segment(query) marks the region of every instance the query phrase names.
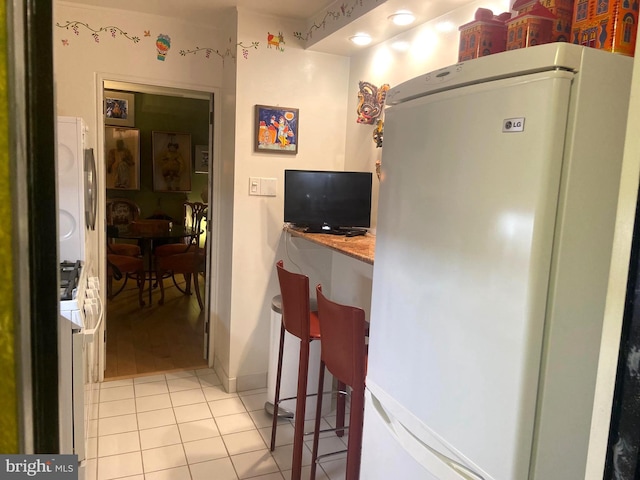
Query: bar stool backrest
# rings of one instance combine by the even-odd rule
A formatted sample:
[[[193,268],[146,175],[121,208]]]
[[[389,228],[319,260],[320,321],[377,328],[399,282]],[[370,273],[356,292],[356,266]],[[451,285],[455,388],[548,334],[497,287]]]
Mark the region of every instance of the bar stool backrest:
[[[285,269],[281,259],[276,264],[282,299],[282,321],[287,331],[302,340],[309,341],[310,335],[310,328],[309,317],[310,313],[309,292],[309,280],[307,276],[291,272]]]
[[[329,371],[339,380],[350,386],[358,385],[364,382],[366,370],[366,343],[365,339],[367,328],[364,311],[357,307],[338,304],[326,298],[322,292],[322,288],[319,284],[316,289],[318,305],[318,312],[322,340],[321,347],[321,357]]]

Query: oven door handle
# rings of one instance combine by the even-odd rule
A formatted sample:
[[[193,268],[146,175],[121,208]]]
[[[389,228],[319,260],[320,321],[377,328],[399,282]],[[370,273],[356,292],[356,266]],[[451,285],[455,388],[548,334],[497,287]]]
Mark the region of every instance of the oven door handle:
[[[85,303],[85,312],[88,307],[92,315],[98,314],[98,319],[94,327],[90,329],[85,329],[84,332],[85,344],[93,342],[95,337],[101,326],[104,316],[104,310],[102,302],[100,296],[98,296],[94,299],[88,299]],[[95,302],[90,301],[95,299]],[[93,309],[97,309],[97,311]]]

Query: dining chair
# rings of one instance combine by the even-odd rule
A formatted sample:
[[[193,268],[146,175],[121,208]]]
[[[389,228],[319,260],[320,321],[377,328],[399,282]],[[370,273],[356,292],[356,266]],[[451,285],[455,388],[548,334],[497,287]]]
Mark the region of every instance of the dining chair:
[[[164,256],[176,254],[185,253],[191,244],[200,244],[200,239],[202,223],[206,216],[207,204],[200,202],[183,202],[183,222],[185,227],[193,228],[196,233],[193,237],[186,237],[183,242],[163,245],[156,248],[154,252],[156,256]]]
[[[160,305],[164,304],[165,291],[164,290],[164,278],[171,276],[178,290],[190,296],[191,292],[191,280],[193,279],[194,288],[200,309],[204,309],[204,303],[201,296],[199,281],[199,277],[200,273],[205,271],[206,265],[206,240],[205,246],[201,247],[197,244],[191,245],[186,247],[183,245],[183,252],[170,255],[160,256],[155,256],[156,279],[160,286],[161,296],[159,302]],[[175,274],[182,274],[185,278],[186,285],[184,290],[179,287],[176,283]]]
[[[339,381],[351,389],[350,400],[349,433],[347,451],[346,480],[359,480],[364,413],[365,380],[367,364],[367,339],[368,326],[363,309],[336,303],[326,298],[322,291],[322,286],[318,285],[316,289],[318,308],[319,329],[322,339],[319,378],[319,389],[323,385],[325,368]],[[319,395],[316,408],[314,435],[312,452],[311,479],[314,480],[318,459],[318,449],[323,395]]]
[[[204,272],[205,262],[203,256],[205,249],[200,246],[203,220],[206,221],[206,214],[207,204],[200,202],[183,202],[184,228],[192,228],[196,234],[190,237],[185,237],[183,242],[160,245],[154,249],[155,263],[161,267],[163,277],[169,275],[172,279],[173,283],[180,292],[187,295],[191,294],[191,276]],[[175,274],[184,274],[186,285],[184,290],[176,280]],[[170,259],[164,258],[183,254],[190,254],[185,257]],[[199,295],[199,290],[197,284],[199,278],[194,278],[194,285],[196,289],[196,294]],[[182,266],[179,264],[180,258],[186,261],[187,265]],[[202,309],[202,302],[199,298],[199,303]],[[158,279],[161,278],[158,273]]]
[[[140,218],[141,211],[139,206],[134,201],[124,198],[110,198],[106,200],[106,215],[107,225],[113,225],[119,228],[127,228],[130,223]]]
[[[142,308],[145,304],[143,300],[143,294],[145,279],[144,263],[142,258],[124,255],[108,254],[107,257],[107,298],[112,299],[124,290],[127,283],[130,278],[135,278],[139,291],[138,295],[140,305]],[[124,279],[123,283],[115,293],[113,290],[113,280],[119,280]]]
[[[107,199],[106,206],[106,211],[107,229],[113,229],[117,232],[129,228],[131,223],[139,219],[140,215],[140,207],[134,202],[124,198]],[[113,237],[107,243],[107,254],[123,255],[136,257],[141,255],[141,250],[139,245],[128,243],[116,243]]]

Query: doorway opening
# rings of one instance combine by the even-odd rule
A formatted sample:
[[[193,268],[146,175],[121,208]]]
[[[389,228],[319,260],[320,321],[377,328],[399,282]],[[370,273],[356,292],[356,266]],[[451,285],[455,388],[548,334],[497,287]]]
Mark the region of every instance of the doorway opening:
[[[170,226],[193,226],[193,220],[184,206],[185,202],[208,204],[214,193],[211,180],[213,173],[213,128],[214,94],[174,88],[103,80],[103,134],[105,185],[103,192],[104,205],[123,199],[138,207],[138,219],[166,221]],[[105,311],[105,340],[101,357],[104,379],[124,378],[177,370],[204,368],[208,367],[210,294],[212,282],[210,244],[206,239],[211,233],[211,208],[207,209],[201,225],[199,244],[206,260],[197,276],[204,307],[199,306],[193,280],[187,286],[186,277],[179,273],[157,280],[153,273],[153,253],[156,246],[171,240],[159,239],[149,242],[119,239],[115,241],[140,245],[147,278],[143,293],[144,306],[140,307],[137,282],[124,276],[113,284],[112,292],[117,294],[108,299]],[[169,152],[174,156],[176,168],[171,176],[164,175],[163,161]],[[160,280],[164,283],[165,301],[160,304]],[[123,157],[119,148],[127,149],[129,153]],[[108,236],[107,243],[115,240]]]

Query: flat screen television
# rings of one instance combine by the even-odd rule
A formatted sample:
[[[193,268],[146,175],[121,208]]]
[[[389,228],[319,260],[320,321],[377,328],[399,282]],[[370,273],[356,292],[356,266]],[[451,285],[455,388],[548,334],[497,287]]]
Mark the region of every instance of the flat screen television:
[[[298,227],[305,228],[307,232],[345,234],[364,233],[370,225],[371,208],[372,176],[371,172],[327,171],[294,170],[285,170],[284,191],[284,221],[291,223]]]

